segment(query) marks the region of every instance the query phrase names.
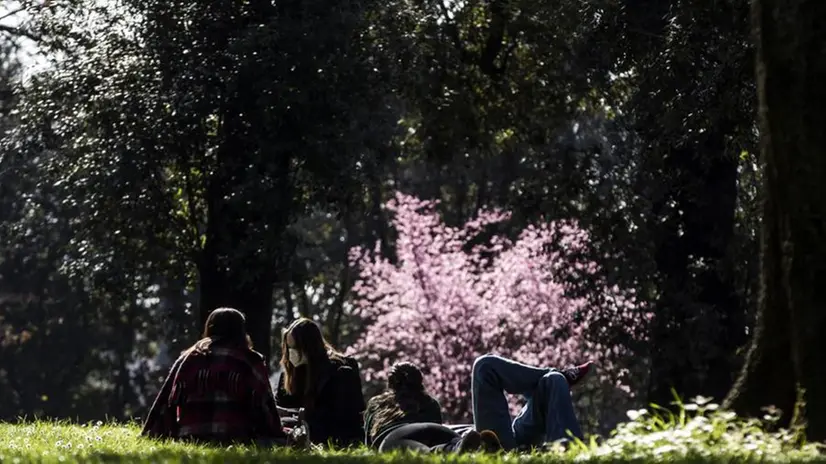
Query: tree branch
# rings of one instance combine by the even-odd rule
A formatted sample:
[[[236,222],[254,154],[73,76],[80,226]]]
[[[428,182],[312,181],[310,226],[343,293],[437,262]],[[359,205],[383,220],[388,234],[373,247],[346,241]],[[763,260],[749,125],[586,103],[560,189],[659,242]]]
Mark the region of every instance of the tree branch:
[[[38,42],[42,41],[42,37],[37,35],[22,28],[5,25],[0,25],[0,32],[4,32],[10,35],[18,37],[24,37]]]
[[[517,40],[513,40],[506,49],[504,54],[502,58],[502,63],[499,67],[500,74],[504,72],[507,68],[508,62],[513,53],[518,46]]]
[[[0,16],[0,21],[12,16],[25,10],[26,6],[21,6],[16,9],[9,12],[2,16]]]
[[[491,17],[490,24],[487,31],[487,39],[482,53],[479,60],[480,69],[485,73],[492,77],[500,77],[504,72],[504,66],[496,66],[496,60],[502,51],[505,32],[509,19],[507,13],[507,7],[504,0],[493,0],[490,7],[491,11]]]
[[[460,59],[464,62],[469,64],[473,63],[469,59],[469,55],[467,51],[464,47],[459,32],[459,30],[455,22],[450,18],[448,9],[443,0],[439,0],[438,4],[444,18],[445,27],[449,36],[460,55]]]

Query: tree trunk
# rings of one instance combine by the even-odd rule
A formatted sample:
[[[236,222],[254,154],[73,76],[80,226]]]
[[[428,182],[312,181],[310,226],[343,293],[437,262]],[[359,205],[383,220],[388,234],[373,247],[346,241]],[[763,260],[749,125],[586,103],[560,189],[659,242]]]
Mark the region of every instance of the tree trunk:
[[[285,327],[292,323],[294,319],[294,303],[292,295],[292,275],[291,270],[287,270],[287,276],[281,280],[282,291],[285,303],[285,316],[284,323]]]
[[[216,175],[207,193],[208,202],[206,240],[199,266],[200,282],[200,330],[202,330],[208,314],[218,307],[232,307],[243,312],[247,319],[247,329],[255,348],[269,360],[271,352],[272,304],[276,280],[277,254],[277,245],[285,234],[290,205],[284,198],[288,198],[289,193],[288,159],[283,162],[281,175],[277,176],[277,183],[285,194],[280,196],[272,192],[263,192],[266,197],[278,197],[271,201],[270,209],[264,212],[253,203],[231,201],[228,192],[244,191],[244,177],[235,169],[239,166],[235,150],[243,152],[242,148],[248,148],[248,152],[255,152],[243,138],[229,138],[226,144],[226,159],[232,159],[224,165],[219,163],[219,171],[225,169],[225,176]],[[263,232],[264,224],[270,225],[270,229]],[[241,184],[236,184],[232,179],[240,179]]]
[[[764,198],[761,244],[761,267],[759,309],[752,344],[748,352],[743,369],[728,397],[724,402],[724,407],[732,409],[743,415],[758,416],[762,408],[770,405],[781,409],[784,413],[779,425],[788,426],[795,401],[794,373],[791,356],[789,313],[788,303],[782,294],[783,290],[778,285],[782,275],[780,242],[775,209],[772,198]]]
[[[757,47],[757,74],[760,105],[760,123],[765,189],[762,262],[762,286],[758,328],[743,372],[726,405],[747,414],[766,404],[784,405],[786,420],[794,413],[789,406],[795,400],[795,387],[799,388],[800,413],[791,418],[795,425],[806,425],[809,440],[826,440],[826,364],[818,359],[826,350],[826,301],[819,286],[826,282],[826,158],[826,115],[823,111],[826,100],[826,88],[821,80],[826,73],[826,28],[826,3],[821,0],[753,0],[752,18]]]
[[[346,299],[352,286],[353,274],[351,267],[348,261],[348,255],[349,251],[354,245],[360,241],[361,237],[357,237],[358,231],[354,216],[355,212],[353,206],[352,199],[348,199],[346,210],[343,213],[343,220],[346,236],[346,241],[344,249],[344,254],[341,258],[343,265],[339,280],[340,287],[336,296],[334,306],[331,308],[334,313],[333,319],[330,328],[330,338],[332,345],[338,348],[341,341],[342,320],[344,315],[345,305]]]
[[[274,284],[272,280],[262,279],[250,279],[249,275],[222,273],[215,269],[203,269],[201,273],[202,284],[201,289],[200,319],[202,328],[209,313],[213,310],[220,307],[231,307],[242,311],[247,319],[247,330],[252,340],[255,349],[269,360],[271,356],[272,298]]]
[[[241,178],[235,170],[237,163],[231,161],[225,166],[219,162],[219,171],[225,169],[227,175],[216,175],[207,191],[207,216],[206,241],[198,267],[200,279],[199,330],[203,330],[204,324],[210,312],[219,307],[231,307],[242,311],[247,319],[247,329],[256,350],[269,359],[271,351],[272,303],[276,279],[275,270],[277,257],[272,245],[278,243],[278,238],[283,237],[286,229],[286,220],[275,219],[268,213],[263,213],[253,204],[228,200],[228,192],[242,191],[244,184],[237,184],[231,180]],[[233,150],[242,152],[245,144],[241,141],[230,138],[227,144],[227,157],[237,157]],[[272,208],[284,218],[288,217],[288,205],[283,203]],[[263,237],[261,230],[264,224],[270,225],[271,238]],[[280,182],[288,182],[286,175]]]
[[[280,130],[275,131],[265,123],[271,116],[256,87],[260,70],[255,60],[242,60],[232,78],[224,84],[219,129],[220,144],[216,154],[215,170],[210,176],[207,188],[207,225],[206,240],[199,268],[201,280],[200,320],[202,326],[208,314],[217,307],[226,306],[238,309],[246,315],[248,332],[256,349],[269,360],[271,353],[273,295],[278,275],[276,270],[281,252],[281,243],[286,234],[292,209],[292,155],[290,151],[273,147],[285,146],[284,139],[295,139],[302,135],[291,120],[285,120]],[[244,28],[267,23],[278,12],[273,4],[265,0],[249,2],[252,14],[242,24]]]
[[[379,167],[375,163],[371,163],[368,186],[370,228],[369,232],[366,231],[365,236],[370,237],[372,241],[364,244],[368,250],[372,250],[375,242],[379,242],[379,249],[382,255],[395,264],[395,249],[391,246],[386,217],[383,210],[383,206],[385,201],[382,180],[382,173]],[[381,158],[391,158],[393,157],[382,152]],[[397,172],[394,178],[400,178]]]
[[[126,405],[129,405],[130,414],[135,405],[132,401],[133,396],[129,364],[132,359],[135,342],[135,321],[138,309],[137,304],[133,302],[128,305],[124,319],[116,319],[119,323],[119,336],[121,345],[117,348],[118,368],[114,391],[112,395],[109,410],[109,416],[119,421],[123,421],[127,416]]]

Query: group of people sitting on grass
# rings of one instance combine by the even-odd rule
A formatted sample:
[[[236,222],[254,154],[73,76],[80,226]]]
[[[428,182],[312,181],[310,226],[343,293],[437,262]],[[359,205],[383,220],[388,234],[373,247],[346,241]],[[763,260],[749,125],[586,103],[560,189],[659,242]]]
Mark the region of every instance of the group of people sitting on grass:
[[[529,366],[494,355],[484,355],[475,360],[471,377],[473,424],[445,426],[439,402],[425,390],[421,370],[411,363],[401,362],[391,367],[386,390],[365,404],[358,363],[335,350],[324,338],[318,325],[309,319],[297,319],[283,332],[281,365],[283,370],[274,393],[269,380],[269,371],[264,357],[254,350],[246,330],[244,314],[234,309],[221,307],[208,316],[202,338],[183,352],[173,365],[145,421],[142,434],[149,437],[185,439],[220,444],[251,443],[300,447],[321,446],[349,447],[364,444],[380,451],[403,449],[427,452],[492,452],[536,448],[548,443],[582,436],[572,403],[570,389],[588,373],[592,363],[562,369]],[[515,419],[511,418],[506,394],[522,395],[528,400]]]

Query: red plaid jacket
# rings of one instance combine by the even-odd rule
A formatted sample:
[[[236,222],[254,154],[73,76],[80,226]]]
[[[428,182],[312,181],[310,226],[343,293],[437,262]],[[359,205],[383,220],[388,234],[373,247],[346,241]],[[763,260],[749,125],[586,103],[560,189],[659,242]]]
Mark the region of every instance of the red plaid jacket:
[[[205,352],[193,351],[180,356],[173,366],[147,417],[142,434],[148,436],[166,438],[190,438],[208,441],[246,441],[263,438],[286,438],[277,411],[264,358],[256,351],[212,345]]]

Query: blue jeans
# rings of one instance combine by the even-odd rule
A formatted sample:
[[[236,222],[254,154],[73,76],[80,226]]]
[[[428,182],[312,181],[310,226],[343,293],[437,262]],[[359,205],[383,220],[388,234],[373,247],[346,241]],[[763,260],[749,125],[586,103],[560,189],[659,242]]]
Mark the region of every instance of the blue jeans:
[[[582,438],[582,433],[573,408],[568,382],[562,374],[554,369],[533,367],[508,359],[492,355],[484,355],[475,360],[472,373],[472,401],[475,430],[492,430],[498,435],[504,448],[508,450],[524,445],[529,446],[536,445],[568,437],[567,430],[578,438]],[[515,419],[511,419],[507,399],[504,393],[523,395],[528,401]]]

